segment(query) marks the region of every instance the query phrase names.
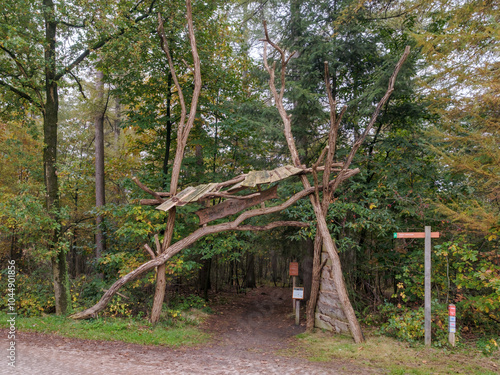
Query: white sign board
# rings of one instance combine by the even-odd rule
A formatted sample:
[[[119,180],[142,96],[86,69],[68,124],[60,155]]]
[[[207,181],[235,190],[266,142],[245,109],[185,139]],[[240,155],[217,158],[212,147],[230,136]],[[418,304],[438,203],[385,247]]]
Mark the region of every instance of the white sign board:
[[[293,299],[303,299],[304,297],[304,288],[300,287],[296,287],[294,288],[293,289]]]

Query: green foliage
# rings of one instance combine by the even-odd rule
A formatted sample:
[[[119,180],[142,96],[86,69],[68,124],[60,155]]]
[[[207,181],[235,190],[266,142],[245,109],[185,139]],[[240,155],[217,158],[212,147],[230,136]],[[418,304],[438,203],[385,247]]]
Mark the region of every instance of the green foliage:
[[[448,301],[456,304],[462,324],[473,326],[484,324],[492,324],[499,320],[498,311],[500,311],[500,267],[495,262],[496,256],[494,251],[480,251],[476,245],[469,243],[463,238],[458,238],[457,240],[435,245],[432,258],[433,266],[433,292],[436,298],[442,302]],[[396,277],[400,282],[398,286],[398,292],[392,296],[403,302],[416,302],[422,300],[424,292],[423,277],[423,255],[418,252],[407,252],[404,256],[402,271]]]
[[[385,303],[379,309],[381,318],[387,321],[381,325],[378,331],[379,333],[394,337],[400,340],[412,343],[422,342],[425,335],[424,322],[425,324],[424,307],[414,308],[402,307],[400,304],[396,306],[390,303]],[[447,305],[443,304],[433,303],[432,307],[431,326],[432,344],[439,347],[448,345],[448,312]],[[460,342],[461,338],[461,331],[459,325],[456,334],[456,342]]]
[[[36,271],[27,274],[19,271],[16,275],[15,289],[16,311],[19,315],[31,317],[54,312],[55,308],[53,292],[53,286],[52,282],[47,274],[48,266],[42,266]],[[0,309],[4,310],[8,307],[8,302],[7,283],[8,285],[7,269],[3,269],[0,275],[0,290],[2,290],[2,297],[0,300]]]
[[[477,348],[485,355],[491,355],[499,351],[500,349],[498,343],[497,344],[498,336],[495,340],[495,338],[486,337],[488,338],[482,338],[478,340],[477,344]]]
[[[165,309],[164,319],[167,321],[182,322],[189,324],[198,324],[200,317],[207,313],[211,313],[213,311],[207,305],[207,301],[198,295],[176,295],[170,299]]]

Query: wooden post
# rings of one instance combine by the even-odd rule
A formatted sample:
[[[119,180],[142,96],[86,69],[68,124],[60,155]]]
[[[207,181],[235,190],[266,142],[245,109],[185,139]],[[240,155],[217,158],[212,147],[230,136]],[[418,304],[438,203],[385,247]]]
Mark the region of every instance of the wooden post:
[[[295,325],[297,325],[297,327],[300,323],[300,299],[295,299],[295,305],[294,303],[295,309]]]
[[[424,280],[425,288],[425,305],[424,309],[425,313],[425,345],[430,347],[431,343],[431,226],[425,226],[425,260],[424,264],[425,274],[425,282]]]
[[[425,320],[425,346],[431,346],[431,238],[440,238],[440,232],[431,232],[431,226],[425,226],[425,232],[394,233],[394,238],[425,238],[424,261],[424,288],[425,294],[424,298],[425,302],[424,306]]]
[[[299,266],[298,262],[290,262],[289,267],[289,275],[293,277],[293,289],[294,291],[297,283],[297,277],[299,274]],[[296,308],[294,299],[292,299],[293,312],[295,313],[296,312]]]
[[[455,305],[451,304],[448,306],[449,318],[449,342],[454,348],[456,343],[455,339],[456,325],[456,309]]]
[[[291,290],[295,290],[297,278],[297,276],[293,276],[293,289]],[[293,312],[296,313],[296,304],[294,299],[292,300],[293,302]]]

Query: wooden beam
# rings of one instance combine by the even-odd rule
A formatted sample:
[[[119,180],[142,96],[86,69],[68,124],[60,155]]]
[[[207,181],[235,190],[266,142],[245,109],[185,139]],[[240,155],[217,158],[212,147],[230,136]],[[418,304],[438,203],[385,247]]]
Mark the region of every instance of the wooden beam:
[[[394,238],[425,238],[425,232],[403,232],[401,233],[394,233]],[[431,238],[439,238],[440,236],[440,232],[431,232]]]
[[[233,199],[227,200],[221,203],[195,212],[199,217],[200,221],[199,225],[202,225],[214,220],[226,217],[242,211],[245,209],[261,203],[270,199],[274,199],[278,198],[277,191],[277,185],[273,186],[273,187],[258,194],[252,194],[255,195],[251,198],[243,200],[237,199]]]

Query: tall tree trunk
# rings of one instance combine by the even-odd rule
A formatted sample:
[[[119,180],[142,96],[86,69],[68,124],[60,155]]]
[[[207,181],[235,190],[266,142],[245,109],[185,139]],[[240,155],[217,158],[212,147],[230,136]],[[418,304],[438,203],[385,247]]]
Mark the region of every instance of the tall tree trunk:
[[[173,83],[172,80],[172,75],[169,71],[168,75],[166,92],[167,96],[166,101],[166,111],[167,109],[166,117],[167,115],[166,130],[165,151],[162,170],[163,172],[163,184],[162,186],[165,191],[167,188],[168,164],[170,157],[170,151],[172,130],[171,107],[171,100],[172,96],[171,89]]]
[[[276,250],[272,250],[271,253],[271,277],[275,287],[277,286],[278,276],[278,264]]]
[[[44,176],[44,181],[46,189],[46,208],[50,216],[56,221],[57,226],[51,234],[52,238],[48,250],[55,253],[51,260],[53,275],[56,311],[58,315],[65,314],[70,306],[68,269],[65,251],[57,248],[60,235],[60,213],[57,170],[56,171],[57,155],[58,100],[58,86],[56,78],[56,39],[57,23],[55,19],[55,6],[52,0],[44,0],[45,38],[45,49],[44,53],[45,67],[45,87],[46,99],[44,107],[43,129],[45,146],[43,150]]]
[[[114,142],[114,149],[117,153],[119,150],[119,141],[121,122],[121,105],[120,100],[117,96],[115,99],[115,105],[114,110],[115,114],[115,118],[113,122]]]
[[[177,90],[181,107],[181,115],[178,126],[177,135],[177,145],[176,152],[172,169],[172,175],[170,185],[170,193],[174,196],[177,190],[184,153],[190,131],[194,124],[199,95],[201,90],[201,66],[196,44],[192,13],[191,0],[186,0],[186,12],[191,50],[193,58],[194,67],[193,71],[194,75],[194,89],[191,102],[191,109],[188,116],[182,89],[177,78],[169,48],[168,41],[165,35],[162,18],[159,16],[159,24],[157,29],[161,42],[161,46],[167,57],[171,76]],[[166,280],[165,269],[164,265],[160,265],[157,271],[157,282],[151,316],[151,322],[154,323],[158,322],[162,306],[164,300]],[[176,211],[174,206],[168,213],[167,225],[164,234],[163,243],[159,252],[164,252],[170,245],[172,240],[174,228]]]
[[[151,315],[151,322],[154,323],[158,322],[165,297],[166,283],[166,264],[162,264],[157,269],[156,278],[155,293],[153,301],[153,305]],[[171,111],[171,97],[172,75],[170,72],[168,76],[167,99],[167,113],[166,134],[165,151],[162,170],[163,173],[162,186],[165,191],[167,187],[168,163],[170,156],[171,134],[172,130]],[[167,228],[165,232],[165,236],[169,235],[170,237],[167,244],[170,244],[175,222],[175,209],[169,212],[167,220]],[[161,246],[161,250],[165,249]]]
[[[104,117],[105,109],[103,104],[104,92],[103,74],[102,71],[97,71],[96,78],[97,102],[97,110],[94,123],[95,123],[95,203],[97,210],[105,205],[105,192],[104,141]],[[99,261],[105,249],[104,221],[102,215],[98,214],[96,218],[96,228],[95,243],[96,247],[95,256],[96,261]]]
[[[203,298],[208,301],[208,292],[211,288],[211,277],[210,279],[212,261],[211,258],[210,259],[206,259],[202,260],[201,261],[202,266],[199,271],[199,289],[203,294]]]
[[[253,253],[247,253],[247,260],[245,278],[245,282],[244,287],[247,288],[255,288],[256,286],[255,269],[255,254]]]

